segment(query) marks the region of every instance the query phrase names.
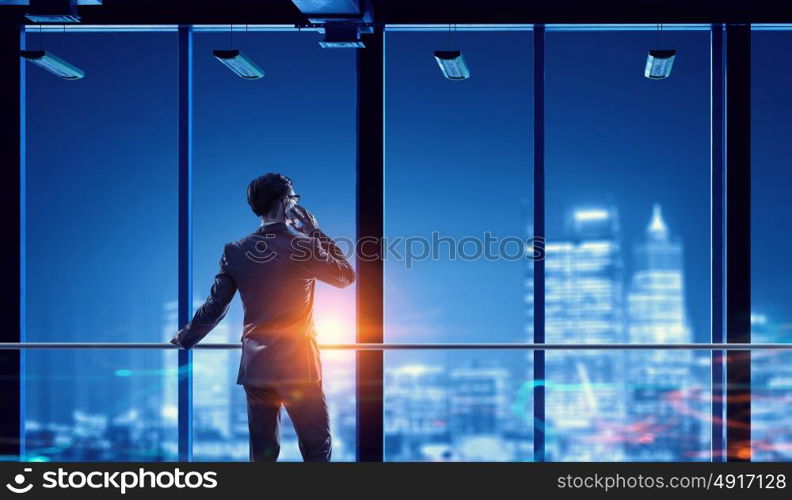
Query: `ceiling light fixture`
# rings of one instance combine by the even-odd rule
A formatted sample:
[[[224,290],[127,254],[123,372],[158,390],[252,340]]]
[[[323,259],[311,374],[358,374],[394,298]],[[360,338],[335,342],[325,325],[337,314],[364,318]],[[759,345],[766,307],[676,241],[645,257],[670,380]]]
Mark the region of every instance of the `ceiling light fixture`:
[[[66,80],[75,80],[83,78],[85,74],[83,70],[67,62],[44,50],[38,50],[30,51],[26,50],[19,53],[22,57],[42,68]]]
[[[442,72],[444,77],[450,80],[464,80],[470,78],[470,72],[460,50],[452,50],[453,43],[452,36],[451,25],[449,25],[449,31],[448,42],[449,46],[448,50],[438,50],[434,52],[435,58]],[[456,27],[454,27],[454,35],[456,31]]]
[[[247,80],[253,80],[263,78],[264,72],[252,60],[238,50],[214,50],[213,54],[216,58],[240,77]]]
[[[318,31],[325,36],[319,43],[322,48],[366,48],[360,35],[373,33],[373,5],[371,0],[292,0],[293,3],[307,19],[308,22],[314,25],[318,25]]]
[[[221,62],[241,78],[247,80],[254,80],[261,79],[264,75],[263,70],[251,59],[239,50],[231,48],[227,50],[214,50],[213,55]],[[233,25],[231,25],[230,34],[230,44],[233,48]],[[246,24],[244,38],[244,46],[247,51],[247,26]]]
[[[676,51],[670,49],[660,50],[660,36],[662,29],[662,24],[658,24],[656,45],[658,48],[650,50],[647,58],[644,75],[648,79],[664,79],[669,77],[675,59]]]

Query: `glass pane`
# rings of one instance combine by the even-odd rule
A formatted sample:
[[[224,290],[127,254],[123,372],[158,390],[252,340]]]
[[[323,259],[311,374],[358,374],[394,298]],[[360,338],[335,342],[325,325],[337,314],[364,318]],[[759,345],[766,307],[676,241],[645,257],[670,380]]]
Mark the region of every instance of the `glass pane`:
[[[649,48],[655,48],[655,31],[623,32],[551,32],[546,35],[547,234],[546,253],[546,341],[555,343],[618,342],[707,342],[710,338],[710,200],[710,114],[709,33],[703,32],[665,31],[660,43],[678,51],[670,78],[656,82],[644,77],[643,70]],[[671,409],[658,407],[664,399],[652,388],[648,401],[644,387],[672,386],[666,396],[687,386],[709,388],[709,371],[699,372],[697,357],[657,353],[557,351],[547,353],[546,384],[588,388],[584,390],[556,391],[548,396],[547,423],[571,445],[547,445],[553,460],[696,460],[690,448],[704,449],[702,443],[691,444],[689,435],[699,417],[685,413],[676,414],[675,434],[642,449],[617,440],[598,446],[582,445],[599,434],[598,421],[641,427]],[[581,420],[581,407],[597,413]],[[598,404],[589,409],[586,397]]]
[[[547,352],[546,411],[547,418],[546,449],[547,461],[710,461],[711,432],[710,353],[702,351],[616,351],[612,354],[592,351]]]
[[[525,363],[525,354],[517,351],[385,351],[384,404],[384,448],[386,461],[533,461],[533,390],[531,366]]]
[[[710,457],[710,424],[709,353],[695,351],[630,351],[625,354],[632,366],[629,376],[616,381],[603,376],[603,359],[594,352],[572,351],[575,362],[567,365],[570,377],[556,376],[546,382],[546,412],[548,416],[546,431],[546,460],[554,461],[708,461]],[[391,461],[529,461],[533,458],[533,389],[531,369],[520,352],[472,351],[439,351],[387,352],[385,379],[385,459]],[[560,364],[554,358],[560,351],[547,353],[548,364]]]
[[[103,342],[158,341],[161,337],[163,304],[176,296],[176,106],[177,98],[176,37],[174,33],[28,33],[28,48],[43,48],[85,70],[85,78],[69,82],[28,63],[25,92],[27,106],[25,259],[26,265],[25,316],[27,341],[90,341]],[[170,367],[155,352],[123,351],[25,352],[26,430],[28,456],[56,460],[171,460],[176,452],[176,430],[170,424],[161,392],[177,379],[166,376]]]
[[[194,420],[193,455],[195,461],[249,461],[249,439],[246,395],[243,387],[235,384],[238,363],[231,361],[238,359],[238,351],[197,350],[194,356],[195,367],[193,416]],[[322,355],[323,367],[323,388],[327,400],[332,440],[332,461],[354,461],[356,457],[355,360],[354,352],[338,351],[324,351]],[[281,447],[278,461],[302,461],[293,424],[285,408],[281,408],[281,422],[280,433]]]
[[[752,36],[752,198],[751,215],[752,233],[751,260],[752,342],[792,343],[792,323],[788,287],[792,271],[787,260],[792,248],[792,215],[789,193],[792,188],[792,173],[789,168],[792,157],[789,147],[789,114],[792,110],[792,96],[788,93],[792,80],[792,72],[777,63],[792,47],[792,31],[753,31]],[[789,352],[766,351],[753,351],[752,359],[752,461],[792,461],[792,358]]]
[[[751,358],[752,365],[751,376],[751,421],[752,461],[792,461],[792,417],[790,413],[792,406],[792,354],[788,351],[753,351]],[[778,324],[761,323],[754,323],[752,330],[753,342],[770,342],[781,329]]]
[[[41,46],[85,70],[84,79],[65,81],[28,63],[26,84],[27,132],[25,256],[26,262],[26,341],[160,341],[162,304],[176,298],[177,234],[176,203],[177,102],[176,33],[29,33],[27,42],[30,49]]]
[[[531,268],[525,249],[528,223],[532,220],[533,97],[532,32],[459,32],[451,36],[451,46],[461,49],[472,76],[461,82],[444,78],[433,52],[449,48],[449,32],[387,32],[386,75],[386,112],[385,235],[387,248],[384,266],[385,284],[385,340],[391,342],[519,342],[531,335],[526,314]]]
[[[228,49],[230,33],[195,33],[194,66],[194,295],[196,308],[208,296],[224,244],[254,232],[260,224],[246,202],[246,187],[251,180],[267,172],[280,172],[293,179],[295,192],[301,195],[300,203],[315,214],[322,229],[346,251],[352,249],[355,227],[356,132],[355,125],[355,51],[325,50],[318,45],[319,37],[315,32],[235,32],[234,41],[266,74],[261,80],[246,81],[237,76],[212,56],[213,49]],[[240,351],[203,353],[195,358],[195,451],[200,460],[248,460],[247,427],[243,387],[235,385]],[[332,460],[354,460],[354,406],[348,406],[355,390],[345,386],[354,379],[354,363],[351,357],[332,358],[331,353],[322,353],[327,371],[324,385],[329,404],[336,412],[334,426],[344,419],[345,431],[338,427]],[[355,285],[341,290],[317,281],[315,291],[314,314],[320,343],[355,342]],[[226,318],[203,342],[240,342],[244,312],[237,294]],[[285,418],[283,440],[288,441],[292,427]],[[282,459],[294,459],[294,450],[283,449]],[[354,265],[350,250],[347,254]]]
[[[176,351],[86,349],[82,350],[29,350],[25,352],[25,399],[24,414],[26,461],[122,461],[126,462],[178,460]]]

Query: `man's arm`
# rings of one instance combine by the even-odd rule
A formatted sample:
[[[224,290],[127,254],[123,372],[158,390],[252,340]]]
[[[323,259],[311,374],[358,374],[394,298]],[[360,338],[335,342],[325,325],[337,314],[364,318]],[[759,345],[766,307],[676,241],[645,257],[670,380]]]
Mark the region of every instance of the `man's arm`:
[[[209,296],[196,312],[190,322],[171,339],[171,343],[182,346],[186,349],[190,348],[201,340],[225,317],[237,288],[236,283],[228,272],[228,265],[225,248],[220,261],[220,269],[216,276]]]
[[[334,243],[332,239],[319,229],[317,228],[309,234],[315,241],[313,248],[313,268],[317,279],[340,288],[345,288],[354,282],[356,278],[355,271],[347,260],[339,247]]]
[[[308,210],[298,205],[293,208],[293,214],[302,226],[297,230],[311,238],[310,258],[311,270],[314,276],[319,280],[340,288],[345,288],[354,282],[356,277],[355,272],[339,247],[334,243],[332,239],[319,229],[317,220]]]

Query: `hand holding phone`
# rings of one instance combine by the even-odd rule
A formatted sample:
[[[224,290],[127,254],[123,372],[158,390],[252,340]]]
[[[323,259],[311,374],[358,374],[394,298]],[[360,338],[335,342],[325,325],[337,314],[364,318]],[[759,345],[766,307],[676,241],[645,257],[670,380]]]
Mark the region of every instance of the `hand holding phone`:
[[[307,235],[318,229],[318,222],[315,216],[305,208],[299,205],[296,205],[290,210],[293,221],[299,222],[299,227],[296,227],[299,231]]]
[[[299,222],[294,210],[293,207],[288,207],[285,214],[287,223],[292,225],[295,229],[299,229],[301,227],[301,223]]]

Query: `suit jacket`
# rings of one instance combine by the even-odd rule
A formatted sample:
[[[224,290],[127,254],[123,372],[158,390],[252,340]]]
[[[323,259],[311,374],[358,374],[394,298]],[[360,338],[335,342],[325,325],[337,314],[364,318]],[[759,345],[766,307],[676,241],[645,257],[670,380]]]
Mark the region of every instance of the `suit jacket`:
[[[308,237],[293,230],[283,222],[261,226],[256,232],[238,241],[226,244],[209,297],[197,311],[189,324],[179,331],[178,337],[183,347],[190,348],[207,335],[224,318],[235,292],[239,290],[244,310],[244,325],[241,338],[242,350],[237,384],[259,386],[285,382],[313,382],[321,379],[322,373],[312,312],[313,307],[315,278],[342,289],[355,281],[355,272],[333,241],[318,229]]]

